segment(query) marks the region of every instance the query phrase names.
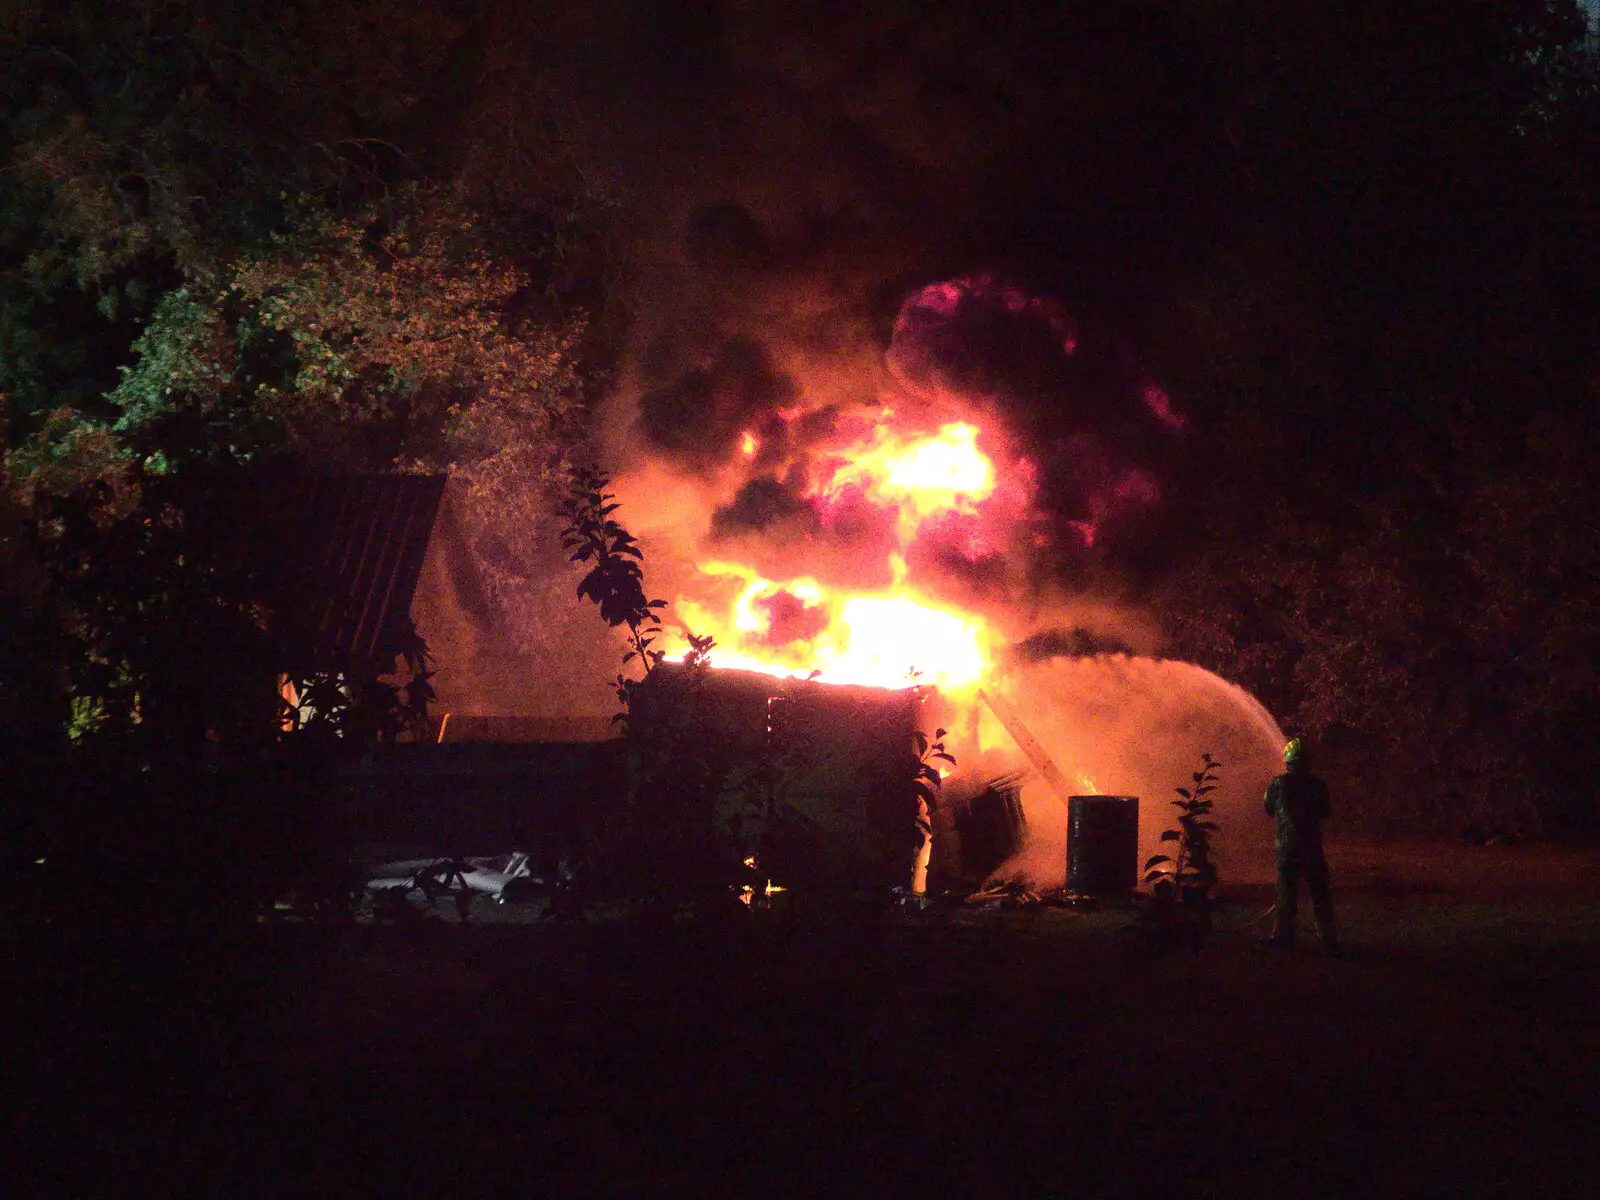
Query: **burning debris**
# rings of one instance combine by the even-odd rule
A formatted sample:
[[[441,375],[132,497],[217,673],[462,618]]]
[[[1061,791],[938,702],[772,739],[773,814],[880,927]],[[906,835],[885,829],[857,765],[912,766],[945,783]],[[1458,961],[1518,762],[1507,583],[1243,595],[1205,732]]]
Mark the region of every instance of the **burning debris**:
[[[1066,797],[1104,779],[1131,795],[1173,759],[1188,760],[1197,735],[1246,764],[1254,755],[1239,739],[1261,738],[1263,758],[1278,735],[1244,697],[1211,695],[1213,677],[1182,680],[1177,699],[1134,696],[1125,680],[1171,674],[1161,665],[1122,671],[1115,703],[1169,720],[1174,707],[1191,706],[1168,727],[1144,730],[1138,751],[1079,735],[1072,704],[1104,707],[1106,692],[1064,698],[1052,677],[1089,658],[1115,660],[1158,639],[1125,604],[1073,597],[1070,568],[1127,536],[1163,499],[1157,464],[1187,423],[1168,395],[1123,355],[1088,337],[1062,305],[991,276],[975,275],[927,285],[910,293],[877,355],[805,334],[801,315],[752,328],[735,314],[724,331],[682,332],[670,316],[649,333],[617,403],[616,438],[605,452],[620,466],[614,486],[650,555],[653,585],[671,601],[659,644],[670,660],[686,654],[693,636],[713,639],[714,679],[750,678],[762,702],[786,681],[937,693],[937,716],[971,773],[952,778],[946,810],[929,816],[934,844],[918,854],[941,881],[974,870],[959,848],[984,844],[985,870],[970,882],[1010,881],[1043,891],[1063,884]],[[970,833],[993,779],[1010,780],[1009,828],[963,839],[955,814]],[[759,286],[739,301],[763,308]],[[1234,726],[1232,741],[1213,727]]]
[[[1135,656],[1159,645],[1159,633],[1134,605],[1074,590],[1074,569],[1106,560],[1162,502],[1161,465],[1185,419],[1162,390],[1050,300],[988,276],[963,277],[914,290],[890,325],[847,321],[827,334],[806,325],[820,314],[760,272],[734,290],[701,294],[690,311],[645,315],[600,451],[618,469],[611,485],[649,562],[651,593],[667,601],[653,647],[671,661],[709,644],[715,732],[694,750],[744,756],[755,789],[766,750],[757,736],[775,697],[802,714],[803,681],[890,697],[927,694],[931,707],[881,748],[901,755],[916,724],[945,727],[963,766],[930,819],[932,886],[998,879],[1045,891],[1065,881],[1065,797],[1105,785],[1130,795],[1205,745],[1224,751],[1248,787],[1259,758],[1265,783],[1281,737],[1257,704],[1204,671]],[[786,799],[776,803],[795,847],[864,838],[902,869],[903,812],[870,832]],[[1015,788],[993,836],[970,834],[990,781],[1007,778]],[[859,824],[878,802],[833,781],[809,789]],[[840,709],[825,719],[802,716],[822,745],[856,736],[860,717]],[[812,867],[795,872],[764,848],[760,860],[789,884]],[[982,871],[963,859],[962,844],[984,845]],[[858,746],[822,757],[858,761],[869,754]],[[639,735],[673,705],[663,701],[636,731]],[[904,795],[904,780],[884,779],[885,796]],[[737,788],[719,786],[724,810]]]
[[[904,878],[911,819],[908,758],[919,714],[916,692],[778,679],[767,673],[718,668],[697,677],[675,663],[662,663],[640,691],[630,722],[640,756],[635,783],[649,812],[677,814],[738,849],[740,858],[759,861],[761,877],[737,880],[757,890],[771,879],[806,888],[891,884]]]

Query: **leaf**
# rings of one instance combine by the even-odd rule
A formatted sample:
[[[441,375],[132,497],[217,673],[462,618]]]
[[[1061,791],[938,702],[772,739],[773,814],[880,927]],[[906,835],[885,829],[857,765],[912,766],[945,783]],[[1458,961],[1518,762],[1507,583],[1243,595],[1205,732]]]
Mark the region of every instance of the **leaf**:
[[[1176,788],[1175,790],[1177,794],[1185,798],[1186,800],[1191,798],[1191,794],[1188,788]]]
[[[1159,842],[1181,841],[1181,834],[1176,830],[1169,830],[1163,832],[1160,836]]]
[[[1144,869],[1148,870],[1154,866],[1161,863],[1170,863],[1173,861],[1170,856],[1164,855],[1154,855],[1147,859],[1144,865]]]

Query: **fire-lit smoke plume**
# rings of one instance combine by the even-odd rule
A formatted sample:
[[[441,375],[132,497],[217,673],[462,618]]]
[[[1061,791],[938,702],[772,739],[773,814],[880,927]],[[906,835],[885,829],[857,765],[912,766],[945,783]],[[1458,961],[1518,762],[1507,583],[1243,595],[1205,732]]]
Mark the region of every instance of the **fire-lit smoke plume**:
[[[1160,567],[1160,520],[1174,505],[1172,464],[1189,419],[1127,344],[1152,334],[1118,290],[1138,286],[1138,242],[1106,240],[1097,189],[1058,186],[1095,125],[1059,121],[1054,89],[1032,94],[1006,61],[964,54],[966,18],[928,5],[845,13],[797,7],[699,5],[664,17],[659,5],[553,5],[506,10],[495,51],[498,111],[524,112],[515,159],[575,169],[551,194],[593,196],[619,208],[606,292],[591,307],[606,337],[626,337],[596,456],[614,474],[623,520],[645,545],[647,585],[689,629],[718,638],[712,662],[894,684],[914,671],[960,701],[984,686],[1011,696],[1067,771],[1110,793],[1158,788],[1193,751],[1228,747],[1188,743],[1174,694],[1203,709],[1209,686],[1170,693],[1171,671],[1129,669],[1114,706],[1155,722],[1125,760],[1071,763],[1076,711],[1028,709],[1035,674],[1162,648],[1161,630],[1138,602],[1138,574]],[[520,587],[470,587],[472,562],[437,560],[435,609],[418,621],[441,644],[439,687],[447,702],[531,713],[611,712],[605,667],[621,650],[571,596],[571,571],[554,548]],[[1016,751],[969,711],[951,742],[964,771],[1018,766]],[[1015,236],[1046,191],[1056,217],[1048,244]],[[1081,705],[1110,684],[1086,666],[1073,679]],[[1011,151],[996,157],[995,121],[1006,125]]]
[[[1075,576],[1092,557],[1141,534],[1142,519],[1164,502],[1160,473],[1187,420],[1159,386],[1109,353],[1097,352],[1060,304],[983,274],[913,288],[878,346],[819,344],[779,318],[759,330],[740,325],[718,344],[661,325],[613,410],[611,454],[620,465],[617,489],[645,542],[653,590],[671,600],[680,651],[686,631],[715,636],[714,665],[880,686],[938,685],[967,779],[1027,768],[1016,745],[976,701],[980,685],[1004,693],[1080,790],[1143,794],[1142,841],[1153,843],[1166,814],[1161,805],[1204,749],[1219,755],[1231,770],[1219,809],[1227,826],[1221,849],[1243,863],[1262,845],[1249,818],[1278,748],[1276,726],[1249,696],[1199,668],[1129,654],[1158,649],[1159,633],[1126,600],[1089,593]],[[1036,776],[1024,788],[1030,843],[1003,871],[1047,887],[1062,882],[1066,811]]]
[[[1082,335],[1060,305],[983,275],[934,283],[911,292],[872,362],[859,345],[818,347],[779,321],[761,337],[744,328],[698,356],[672,364],[692,338],[665,325],[635,363],[636,388],[618,404],[614,453],[627,464],[616,483],[672,588],[675,615],[685,628],[717,638],[715,662],[787,674],[819,671],[825,681],[901,686],[915,680],[968,696],[1012,643],[1066,623],[1072,560],[1159,503],[1162,494],[1146,452],[1180,420],[1158,388],[1132,377],[1113,387],[1102,362],[1079,368]],[[1091,631],[1087,636],[1123,646],[1129,621]]]

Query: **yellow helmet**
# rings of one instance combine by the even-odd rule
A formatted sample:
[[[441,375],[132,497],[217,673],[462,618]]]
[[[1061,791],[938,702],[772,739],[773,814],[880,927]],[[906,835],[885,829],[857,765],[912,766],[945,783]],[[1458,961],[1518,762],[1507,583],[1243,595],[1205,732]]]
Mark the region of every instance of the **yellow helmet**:
[[[1283,752],[1283,759],[1286,765],[1301,761],[1308,757],[1308,748],[1303,738],[1295,737],[1286,742]]]

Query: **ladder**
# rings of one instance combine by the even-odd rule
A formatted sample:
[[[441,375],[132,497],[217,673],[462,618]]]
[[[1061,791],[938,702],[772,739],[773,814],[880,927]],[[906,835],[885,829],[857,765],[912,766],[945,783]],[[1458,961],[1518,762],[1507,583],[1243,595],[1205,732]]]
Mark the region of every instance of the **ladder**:
[[[1031,763],[1037,769],[1064,804],[1068,802],[1071,790],[1065,778],[1010,704],[980,688],[977,692],[978,698],[991,710]]]

